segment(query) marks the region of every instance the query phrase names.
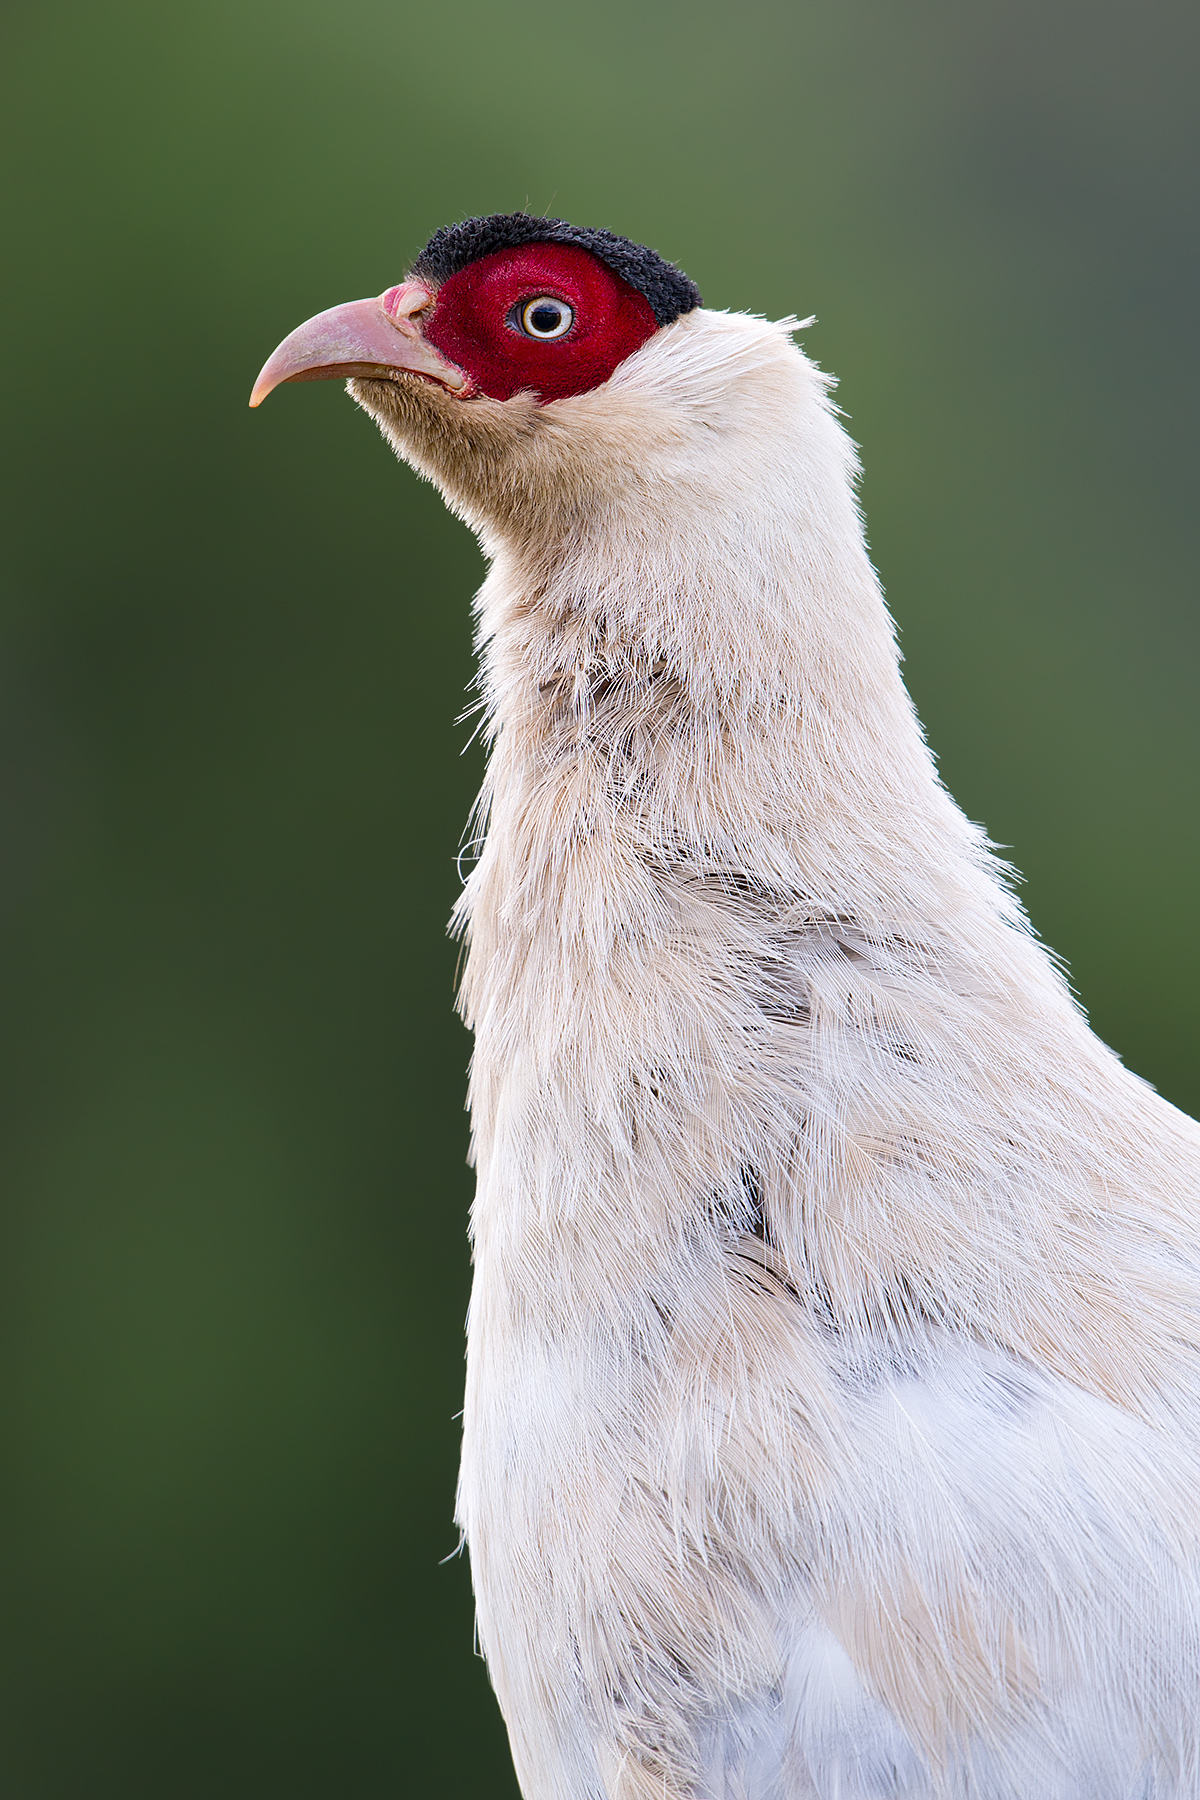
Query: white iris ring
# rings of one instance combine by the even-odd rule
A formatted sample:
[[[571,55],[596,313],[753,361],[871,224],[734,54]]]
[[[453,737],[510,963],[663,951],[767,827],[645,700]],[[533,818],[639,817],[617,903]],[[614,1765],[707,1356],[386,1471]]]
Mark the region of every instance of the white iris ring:
[[[561,338],[570,330],[574,320],[574,310],[564,301],[555,297],[542,295],[531,299],[521,306],[519,315],[521,328],[528,336],[544,341]]]

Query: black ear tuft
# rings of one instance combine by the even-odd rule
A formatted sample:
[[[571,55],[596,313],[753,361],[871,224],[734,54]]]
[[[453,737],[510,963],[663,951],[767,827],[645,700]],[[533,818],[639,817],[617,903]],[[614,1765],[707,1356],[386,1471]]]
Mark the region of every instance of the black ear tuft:
[[[587,250],[646,298],[660,327],[703,304],[697,287],[685,274],[654,251],[603,229],[580,228],[563,221],[519,213],[471,219],[435,232],[411,271],[417,278],[439,283],[484,255],[503,249],[539,242],[570,244]]]

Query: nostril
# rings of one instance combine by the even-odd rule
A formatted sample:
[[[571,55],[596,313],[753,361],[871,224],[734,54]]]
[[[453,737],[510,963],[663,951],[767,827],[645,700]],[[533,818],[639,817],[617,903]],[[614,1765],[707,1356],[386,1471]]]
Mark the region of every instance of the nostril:
[[[433,294],[421,283],[407,281],[392,287],[382,295],[383,310],[394,321],[398,322],[412,318],[432,304]]]

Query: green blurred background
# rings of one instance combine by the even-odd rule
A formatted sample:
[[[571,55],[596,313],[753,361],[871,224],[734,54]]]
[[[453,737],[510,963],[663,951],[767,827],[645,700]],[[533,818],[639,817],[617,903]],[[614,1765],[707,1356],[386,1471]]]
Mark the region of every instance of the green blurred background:
[[[0,564],[0,1786],[2,1800],[304,1800],[305,1796],[512,1795],[504,1737],[473,1645],[468,1578],[451,1523],[467,1270],[464,1074],[469,1042],[451,1012],[456,952],[444,937],[460,831],[482,767],[458,716],[471,672],[467,601],[482,572],[477,550],[332,384],[285,389],[251,415],[245,397],[266,352],[306,315],[390,285],[435,226],[520,205],[614,228],[679,260],[715,306],[819,315],[806,345],[831,370],[865,456],[870,540],[902,628],[908,675],[951,789],[1023,868],[1034,923],[1064,955],[1099,1031],[1175,1102],[1200,1109],[1195,534],[1197,9],[1155,0],[819,0],[814,4],[415,5],[364,0],[211,0],[205,4],[10,5],[0,24],[5,518]]]

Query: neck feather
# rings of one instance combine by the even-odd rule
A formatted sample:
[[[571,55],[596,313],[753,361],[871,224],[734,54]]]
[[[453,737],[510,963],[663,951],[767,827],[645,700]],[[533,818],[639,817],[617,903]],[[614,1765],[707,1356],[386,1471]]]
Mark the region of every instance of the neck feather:
[[[559,782],[563,805],[623,812],[640,856],[747,879],[876,919],[913,916],[945,904],[948,879],[972,905],[1013,918],[1013,905],[994,875],[981,838],[944,793],[900,675],[894,632],[866,549],[854,492],[856,457],[830,406],[827,381],[795,349],[785,328],[700,312],[660,335],[607,388],[556,409],[551,436],[592,445],[586,494],[572,471],[558,509],[526,505],[475,519],[494,565],[477,602],[482,676],[494,752],[486,804]],[[631,470],[630,442],[645,449]]]

